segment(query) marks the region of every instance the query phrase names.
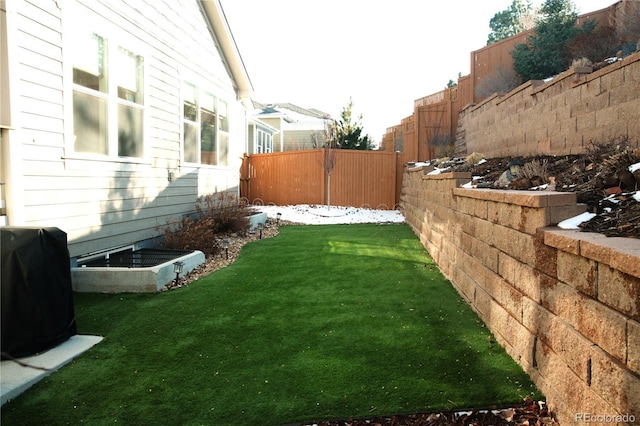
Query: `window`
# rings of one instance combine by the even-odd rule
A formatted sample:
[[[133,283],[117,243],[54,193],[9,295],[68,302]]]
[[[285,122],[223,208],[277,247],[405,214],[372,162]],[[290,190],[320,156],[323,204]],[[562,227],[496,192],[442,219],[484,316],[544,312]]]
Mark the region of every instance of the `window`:
[[[73,115],[74,149],[75,153],[85,153],[112,156],[141,158],[144,154],[144,57],[124,47],[110,44],[107,39],[95,33],[82,33],[75,37],[73,49]]]
[[[261,129],[257,128],[256,134],[255,147],[255,153],[268,153],[273,152],[273,138],[272,134],[268,133]]]
[[[184,162],[224,166],[228,165],[229,133],[229,124],[227,103],[221,100],[209,92],[200,89],[194,84],[186,82],[183,85],[183,138]]]

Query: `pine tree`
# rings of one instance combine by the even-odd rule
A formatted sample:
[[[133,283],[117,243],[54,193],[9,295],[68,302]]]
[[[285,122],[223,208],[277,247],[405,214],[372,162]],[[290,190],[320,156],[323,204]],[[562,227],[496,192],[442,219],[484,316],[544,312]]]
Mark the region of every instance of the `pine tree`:
[[[362,116],[361,114],[354,122],[353,117],[353,102],[351,97],[348,104],[341,112],[341,119],[333,122],[329,133],[333,140],[328,141],[330,145],[343,149],[347,149],[368,150],[372,149],[372,142],[368,135],[362,135],[363,128],[361,124]]]
[[[595,21],[590,21],[585,23],[582,28],[576,27],[578,14],[571,0],[546,0],[541,9],[542,18],[536,23],[535,34],[530,36],[526,44],[517,44],[512,52],[512,57],[514,61],[514,69],[521,77],[523,81],[546,78],[557,74],[567,69],[573,58],[567,56],[566,45],[579,34],[585,32],[590,33],[595,27]]]
[[[490,20],[489,25],[492,31],[488,36],[487,45],[491,44],[503,39],[514,35],[526,30],[533,28],[535,24],[535,12],[532,7],[530,0],[513,0],[512,4],[506,10],[496,13]]]

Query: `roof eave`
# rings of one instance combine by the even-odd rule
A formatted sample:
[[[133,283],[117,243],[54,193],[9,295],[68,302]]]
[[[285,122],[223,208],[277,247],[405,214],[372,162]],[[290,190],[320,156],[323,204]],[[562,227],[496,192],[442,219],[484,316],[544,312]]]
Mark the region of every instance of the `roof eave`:
[[[253,108],[251,100],[253,93],[253,87],[241,56],[234,39],[225,15],[219,0],[199,0],[203,10],[209,22],[211,29],[217,40],[225,62],[234,81],[235,81],[237,98],[242,102],[246,110]]]

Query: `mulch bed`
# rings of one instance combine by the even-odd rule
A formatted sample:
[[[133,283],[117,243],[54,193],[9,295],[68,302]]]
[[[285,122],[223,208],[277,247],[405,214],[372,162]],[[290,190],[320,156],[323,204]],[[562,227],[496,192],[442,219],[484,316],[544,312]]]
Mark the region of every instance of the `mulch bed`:
[[[496,184],[511,162],[518,161],[524,166],[536,164],[541,171],[542,180],[549,184],[551,190],[563,192],[576,192],[577,202],[586,205],[589,212],[596,213],[594,218],[580,226],[582,231],[600,233],[610,237],[640,238],[640,204],[634,196],[640,189],[640,169],[631,174],[628,169],[631,165],[640,162],[640,149],[628,149],[624,142],[594,145],[585,154],[560,156],[539,156],[494,158],[479,164],[456,163],[451,166],[453,170],[470,172],[477,180],[477,186],[498,189],[517,189],[528,190],[532,188],[532,179],[514,180],[507,186],[497,186]]]
[[[538,403],[529,399],[516,406],[500,409],[471,410],[464,412],[456,412],[452,411],[412,414],[402,414],[387,416],[376,416],[367,418],[340,420],[331,420],[308,423],[304,423],[300,426],[436,426],[487,426],[491,425],[496,426],[502,425],[527,426],[558,425],[543,403]]]
[[[217,255],[207,256],[205,263],[185,276],[180,278],[178,282],[173,281],[165,286],[162,291],[170,290],[182,287],[217,270],[227,266],[235,261],[244,245],[250,242],[262,239],[270,238],[278,234],[279,226],[292,225],[296,223],[280,220],[278,223],[276,220],[269,218],[261,232],[257,230],[252,232],[242,233],[231,233],[218,236],[220,240],[225,239],[229,239],[229,246],[228,250],[222,249]]]

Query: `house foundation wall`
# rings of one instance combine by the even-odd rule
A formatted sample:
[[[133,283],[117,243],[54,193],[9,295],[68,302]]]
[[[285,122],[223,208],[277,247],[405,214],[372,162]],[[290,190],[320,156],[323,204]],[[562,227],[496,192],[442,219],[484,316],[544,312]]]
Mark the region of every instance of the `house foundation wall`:
[[[405,170],[400,204],[406,220],[446,277],[492,331],[496,339],[530,376],[543,393],[561,425],[576,425],[585,423],[634,424],[640,421],[640,244],[634,238],[608,238],[603,235],[562,229],[553,225],[585,211],[585,206],[577,204],[575,193],[535,191],[514,191],[459,188],[471,179],[470,173],[448,173],[431,176],[420,167]]]

